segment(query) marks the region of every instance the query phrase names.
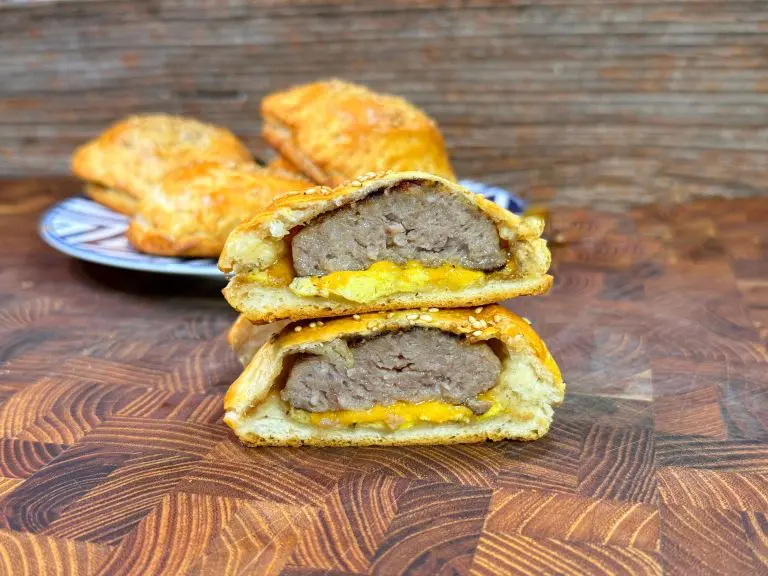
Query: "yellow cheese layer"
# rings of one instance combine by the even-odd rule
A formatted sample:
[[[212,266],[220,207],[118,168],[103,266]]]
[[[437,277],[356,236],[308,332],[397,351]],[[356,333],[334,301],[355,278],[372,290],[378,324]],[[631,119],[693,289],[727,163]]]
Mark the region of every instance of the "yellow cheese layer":
[[[340,297],[353,302],[366,303],[397,293],[430,291],[436,289],[447,289],[455,291],[482,283],[485,279],[485,273],[453,265],[445,265],[435,268],[428,268],[415,261],[409,261],[403,266],[385,261],[374,264],[364,271],[337,271],[321,277],[307,277],[295,278],[289,287],[296,295],[307,296]]]
[[[313,424],[320,427],[333,427],[359,425],[383,425],[392,430],[397,429],[409,428],[419,423],[439,424],[448,423],[469,423],[475,419],[492,417],[503,411],[503,407],[489,392],[478,395],[478,399],[490,401],[494,403],[487,412],[480,416],[475,416],[470,409],[465,406],[451,404],[439,401],[430,401],[413,404],[400,401],[388,406],[377,405],[367,410],[355,411],[351,410],[311,413],[300,411],[303,417]]]
[[[279,287],[288,286],[291,282],[295,275],[291,261],[287,258],[281,258],[267,269],[260,271],[253,271],[248,273],[247,278],[249,281],[271,287]]]

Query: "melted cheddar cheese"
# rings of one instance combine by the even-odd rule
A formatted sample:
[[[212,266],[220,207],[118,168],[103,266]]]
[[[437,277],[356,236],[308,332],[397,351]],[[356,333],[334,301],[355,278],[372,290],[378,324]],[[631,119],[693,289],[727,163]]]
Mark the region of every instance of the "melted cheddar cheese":
[[[307,296],[339,297],[347,300],[360,303],[367,303],[396,293],[429,291],[437,288],[457,291],[483,282],[486,276],[484,272],[447,264],[434,268],[428,268],[415,261],[410,261],[402,266],[387,261],[375,262],[365,271],[337,271],[324,276],[294,278],[289,287],[296,295]]]
[[[295,273],[291,261],[287,258],[281,258],[267,269],[260,271],[253,271],[248,273],[247,280],[253,282],[263,285],[273,287],[279,287],[288,286],[294,277]]]
[[[320,427],[347,427],[357,425],[370,425],[387,428],[391,430],[410,428],[419,424],[469,423],[475,420],[496,416],[503,411],[503,406],[493,396],[490,391],[479,395],[477,399],[492,401],[492,406],[488,411],[479,416],[474,415],[470,409],[465,406],[451,404],[439,401],[428,401],[415,404],[399,401],[387,406],[378,405],[366,410],[355,411],[351,410],[312,413],[301,410],[294,410],[296,416],[301,420]]]

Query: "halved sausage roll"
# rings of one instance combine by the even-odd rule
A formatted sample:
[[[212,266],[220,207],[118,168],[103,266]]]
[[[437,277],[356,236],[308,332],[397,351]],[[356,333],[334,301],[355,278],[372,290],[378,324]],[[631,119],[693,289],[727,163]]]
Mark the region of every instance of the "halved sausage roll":
[[[550,427],[554,406],[563,400],[565,386],[558,368],[546,347],[526,321],[495,304],[481,309],[382,312],[290,325],[267,341],[259,350],[225,396],[225,421],[243,442],[252,446],[309,445],[325,446],[435,444],[461,443],[507,439],[532,440],[543,436]]]
[[[446,179],[420,172],[403,172],[365,176],[335,189],[315,187],[298,194],[283,195],[258,216],[236,228],[228,238],[219,261],[220,270],[234,275],[224,293],[230,304],[256,324],[283,319],[293,320],[427,306],[454,307],[482,305],[522,295],[545,293],[553,280],[547,273],[551,256],[541,235],[544,223],[538,217],[522,218]]]

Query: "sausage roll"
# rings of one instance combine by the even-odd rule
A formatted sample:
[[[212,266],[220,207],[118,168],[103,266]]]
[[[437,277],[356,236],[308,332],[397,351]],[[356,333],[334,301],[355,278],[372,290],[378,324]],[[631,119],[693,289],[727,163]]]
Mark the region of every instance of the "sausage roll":
[[[337,185],[369,171],[396,170],[420,170],[454,180],[454,174],[446,152],[442,136],[434,120],[404,99],[393,95],[377,94],[364,87],[335,80],[330,80],[297,87],[270,95],[263,100],[261,108],[264,121],[263,138],[293,165],[316,182],[327,185]]]
[[[127,231],[128,240],[140,251],[160,255],[206,257],[218,257],[229,234],[238,224],[262,210],[281,194],[293,191],[301,191],[313,185],[301,177],[274,173],[268,169],[250,165],[228,165],[211,162],[186,165],[168,173],[141,201]]]
[[[225,396],[225,421],[245,444],[254,446],[313,445],[319,446],[441,444],[508,439],[534,440],[549,431],[554,407],[563,401],[565,387],[558,367],[545,346],[526,321],[496,304],[481,309],[381,312],[287,326],[279,335],[272,336],[259,350]]]
[[[453,307],[482,305],[522,295],[545,293],[553,280],[547,273],[551,256],[541,235],[544,223],[537,217],[520,217],[446,179],[419,171],[366,176],[334,189],[318,187],[280,197],[259,215],[237,227],[227,240],[218,264],[221,270],[233,276],[224,292],[229,303],[255,324],[284,319],[299,319],[428,306]]]
[[[85,190],[93,199],[121,212],[130,214],[135,205],[130,199],[141,200],[169,171],[193,163],[204,161],[232,163],[252,163],[252,157],[245,145],[227,129],[200,122],[191,118],[163,115],[144,115],[129,117],[113,125],[98,137],[77,149],[72,157],[72,167],[74,174],[92,184]]]

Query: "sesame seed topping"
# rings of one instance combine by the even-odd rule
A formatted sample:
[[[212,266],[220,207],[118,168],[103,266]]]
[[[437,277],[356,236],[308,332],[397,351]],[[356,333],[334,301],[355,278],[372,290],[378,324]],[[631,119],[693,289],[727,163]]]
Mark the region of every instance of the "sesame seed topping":
[[[476,330],[472,332],[472,334],[473,336],[478,337],[482,335],[482,331],[478,330]]]
[[[428,309],[429,312],[434,313],[438,312],[439,310],[439,309],[435,307],[432,307]]]
[[[297,332],[301,332],[302,330],[302,326],[296,326],[295,328],[294,326],[294,331]]]
[[[309,325],[310,328],[315,328],[317,326],[316,322],[311,322]]]
[[[531,324],[532,324],[531,320],[527,319],[529,318],[523,317],[523,320],[530,325]]]
[[[468,320],[470,323],[477,322],[477,319],[473,316],[471,314],[468,318]]]
[[[423,314],[419,317],[423,320],[427,322],[430,322],[434,319],[428,314]]]
[[[483,307],[479,307],[475,309],[475,313],[479,314],[480,313],[483,311]]]
[[[500,314],[496,314],[495,316],[494,314],[493,320],[496,322],[501,322],[503,318],[502,317]]]
[[[354,320],[360,320],[360,318],[361,318],[359,314],[354,314],[353,317]]]
[[[405,317],[409,320],[414,320],[418,319],[419,315],[417,314],[409,314]]]
[[[359,187],[363,184],[358,180],[352,180],[354,181],[350,182],[350,186],[357,187]]]

